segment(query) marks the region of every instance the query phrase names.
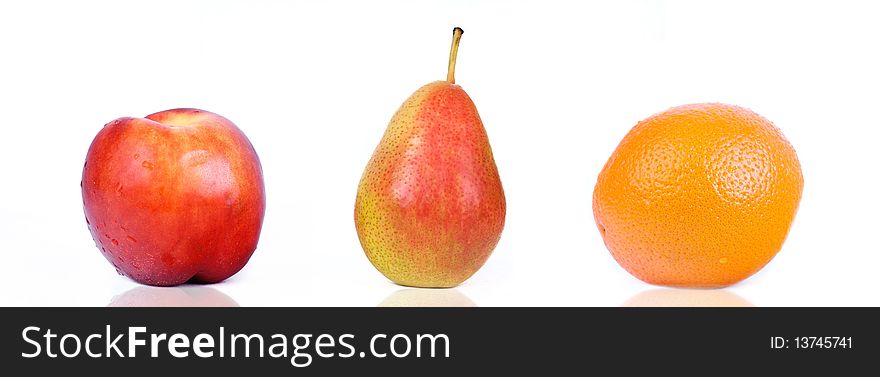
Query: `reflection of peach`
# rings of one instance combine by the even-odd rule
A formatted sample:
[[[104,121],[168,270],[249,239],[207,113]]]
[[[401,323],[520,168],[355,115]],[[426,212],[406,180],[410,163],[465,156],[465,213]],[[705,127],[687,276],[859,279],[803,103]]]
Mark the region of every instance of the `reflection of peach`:
[[[157,287],[141,286],[129,290],[120,295],[115,296],[107,306],[112,307],[239,307],[238,303],[227,295],[213,288],[202,286],[170,287]]]
[[[627,307],[752,307],[753,305],[745,299],[728,290],[706,289],[653,289],[638,293],[625,302],[622,306]]]
[[[418,289],[408,288],[398,290],[389,296],[378,305],[380,307],[476,307],[476,304],[461,292],[455,289]]]

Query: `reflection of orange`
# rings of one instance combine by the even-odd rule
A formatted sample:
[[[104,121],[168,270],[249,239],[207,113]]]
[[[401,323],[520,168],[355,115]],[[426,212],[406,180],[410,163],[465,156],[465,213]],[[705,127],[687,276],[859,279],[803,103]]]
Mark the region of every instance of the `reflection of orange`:
[[[673,108],[652,116],[636,125],[624,138],[599,174],[593,197],[593,209],[596,222],[607,247],[621,266],[638,278],[652,284],[687,287],[719,287],[733,284],[757,272],[779,251],[797,210],[803,187],[801,168],[794,150],[777,128],[761,116],[745,108],[722,104],[692,104]]]
[[[754,306],[751,302],[732,292],[727,289],[692,289],[661,288],[640,292],[629,299],[621,306],[628,307],[750,307]]]

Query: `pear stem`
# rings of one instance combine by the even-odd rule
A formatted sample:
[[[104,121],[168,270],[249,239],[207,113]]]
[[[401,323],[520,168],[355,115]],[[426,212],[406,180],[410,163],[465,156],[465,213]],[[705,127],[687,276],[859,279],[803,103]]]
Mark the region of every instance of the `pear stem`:
[[[453,31],[453,36],[448,66],[447,81],[454,85],[455,81],[454,75],[458,49],[461,38],[464,30],[459,27],[455,27]]]

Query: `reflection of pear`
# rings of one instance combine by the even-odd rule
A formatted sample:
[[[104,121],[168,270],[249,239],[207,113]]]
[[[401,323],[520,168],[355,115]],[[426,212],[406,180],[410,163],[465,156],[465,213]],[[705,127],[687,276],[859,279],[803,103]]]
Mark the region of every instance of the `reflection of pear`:
[[[754,306],[750,302],[730,291],[722,289],[654,289],[638,293],[625,302],[622,306],[627,307],[750,307]]]
[[[129,290],[120,295],[115,296],[107,306],[112,307],[239,307],[238,303],[227,295],[213,288],[202,286],[166,287],[141,286]]]
[[[476,307],[477,305],[472,300],[456,289],[410,289],[399,289],[389,296],[378,305],[380,307]]]

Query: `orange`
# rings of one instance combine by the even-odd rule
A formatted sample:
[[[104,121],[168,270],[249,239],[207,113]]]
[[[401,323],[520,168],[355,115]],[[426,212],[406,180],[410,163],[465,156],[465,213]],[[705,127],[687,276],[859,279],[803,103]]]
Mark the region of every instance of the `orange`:
[[[618,263],[634,276],[650,284],[670,286],[707,288],[728,286],[749,277],[768,263],[779,251],[788,233],[798,207],[803,187],[801,168],[794,149],[772,122],[745,108],[717,103],[704,103],[675,107],[639,122],[623,139],[600,172],[593,196],[593,208],[595,220],[606,246]]]

